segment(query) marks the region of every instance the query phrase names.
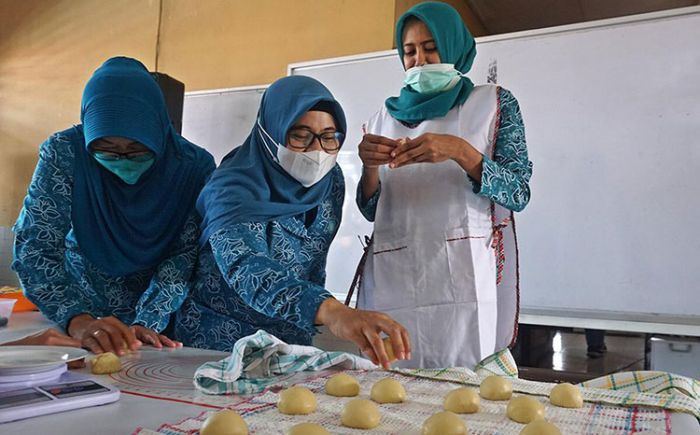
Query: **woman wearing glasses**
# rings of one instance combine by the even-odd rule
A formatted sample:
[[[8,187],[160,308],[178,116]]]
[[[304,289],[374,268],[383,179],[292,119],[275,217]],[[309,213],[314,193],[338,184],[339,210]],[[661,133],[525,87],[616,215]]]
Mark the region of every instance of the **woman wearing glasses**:
[[[376,363],[388,364],[379,333],[383,332],[390,336],[397,354],[401,356],[411,350],[406,330],[385,314],[350,309],[332,297],[324,287],[326,259],[329,247],[340,225],[345,181],[336,159],[344,138],[346,126],[343,110],[327,89],[314,79],[299,76],[283,78],[272,84],[264,94],[258,114],[258,119],[245,143],[228,154],[203,190],[197,202],[197,209],[203,217],[201,245],[193,289],[177,315],[175,336],[188,346],[230,351],[237,340],[262,329],[289,343],[309,345],[318,325],[327,325],[332,333],[341,338],[353,341]]]
[[[143,343],[159,347],[174,347],[180,345],[163,334],[173,314],[184,300],[196,257],[199,220],[194,208],[197,196],[215,165],[210,154],[187,141],[173,130],[160,88],[145,67],[134,59],[119,57],[107,60],[88,81],[82,97],[81,124],[54,134],[41,145],[36,169],[16,225],[13,269],[17,272],[26,295],[50,319],[66,330],[69,335],[94,352],[112,351],[122,355],[125,347],[135,349]]]
[[[413,7],[399,19],[396,29],[396,43],[406,74],[400,96],[390,98],[368,124],[368,131],[359,147],[363,170],[357,201],[364,216],[374,223],[374,240],[366,258],[358,307],[389,313],[406,326],[413,339],[413,359],[404,364],[410,367],[473,367],[482,359],[509,346],[515,339],[518,306],[516,258],[512,212],[524,209],[530,198],[529,180],[533,169],[528,156],[522,119],[517,101],[509,91],[493,85],[476,86],[466,77],[476,54],[476,44],[456,10],[442,2],[426,2]]]

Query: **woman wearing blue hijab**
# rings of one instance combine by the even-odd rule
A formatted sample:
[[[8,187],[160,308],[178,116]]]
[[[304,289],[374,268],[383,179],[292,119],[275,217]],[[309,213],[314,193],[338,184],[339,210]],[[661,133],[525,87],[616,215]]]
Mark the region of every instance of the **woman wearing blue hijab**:
[[[309,345],[318,325],[327,325],[336,336],[353,341],[374,361],[386,364],[388,360],[379,333],[384,332],[390,336],[398,355],[411,351],[409,341],[404,328],[385,314],[350,309],[332,297],[325,287],[325,268],[328,249],[340,225],[344,192],[343,175],[336,161],[346,130],[345,115],[340,105],[322,84],[308,77],[296,76],[281,79],[272,84],[264,94],[256,123],[244,144],[227,155],[198,197],[197,208],[203,217],[201,245],[193,289],[177,315],[175,329],[176,337],[188,346],[230,351],[238,339],[263,329],[289,343]]]
[[[494,85],[475,86],[467,76],[476,55],[476,44],[456,9],[442,2],[425,2],[412,7],[399,20],[396,27],[396,44],[406,75],[400,96],[387,98],[384,106],[367,123],[367,132],[358,148],[364,168],[356,199],[364,216],[375,224],[373,243],[366,255],[358,300],[358,307],[388,313],[405,325],[413,339],[413,359],[402,364],[408,367],[473,367],[486,357],[505,350],[516,338],[518,303],[517,251],[513,212],[523,210],[530,199],[529,180],[533,170],[528,155],[522,118],[517,101],[509,91]]]
[[[134,350],[143,342],[158,347],[179,345],[161,333],[184,299],[196,256],[199,220],[194,207],[197,196],[214,167],[213,156],[183,138],[173,130],[161,90],[143,64],[131,58],[116,57],[108,60],[92,75],[83,92],[80,124],[50,136],[40,147],[38,164],[16,224],[13,269],[17,272],[26,295],[45,315],[94,352],[112,351],[121,354],[125,345]]]

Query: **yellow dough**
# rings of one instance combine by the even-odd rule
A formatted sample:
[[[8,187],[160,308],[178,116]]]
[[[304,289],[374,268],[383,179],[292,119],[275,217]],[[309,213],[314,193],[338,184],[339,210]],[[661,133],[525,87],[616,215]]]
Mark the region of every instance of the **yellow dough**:
[[[526,425],[520,433],[520,435],[562,435],[558,427],[551,423],[550,423],[543,419],[538,419]]]
[[[384,337],[383,342],[384,348],[388,358],[389,363],[392,363],[397,360],[397,358],[394,353],[393,346],[389,337]]]
[[[569,383],[561,383],[552,388],[549,397],[552,404],[559,407],[570,408],[581,408],[583,405],[583,401],[580,390],[579,388]]]
[[[381,417],[377,405],[370,400],[362,399],[353,399],[346,404],[341,415],[341,421],[344,426],[352,428],[363,429],[371,429],[376,427],[379,425]]]
[[[208,417],[202,425],[200,429],[200,435],[248,435],[248,428],[242,417],[232,410],[221,410]]]
[[[480,407],[480,398],[476,391],[470,388],[463,387],[452,390],[448,393],[444,399],[443,406],[446,411],[450,411],[457,414],[470,413],[475,413],[479,411]]]
[[[510,399],[512,395],[512,384],[509,379],[493,375],[484,379],[480,384],[479,395],[484,399],[497,401]]]
[[[468,433],[466,425],[458,415],[452,412],[444,411],[435,414],[424,421],[422,428],[421,435],[467,435]]]
[[[544,418],[544,405],[536,399],[526,396],[519,396],[517,397],[513,397],[509,402],[507,406],[507,415],[512,420],[519,423],[527,424],[539,418]]]
[[[380,404],[389,403],[400,403],[406,400],[406,391],[399,381],[389,378],[385,378],[375,383],[372,387],[370,395],[371,399]]]
[[[96,355],[91,361],[91,370],[93,374],[109,374],[121,371],[121,364],[120,360],[118,356],[111,352],[107,352],[100,354]]]
[[[309,389],[304,387],[295,386],[281,392],[279,401],[278,402],[278,409],[280,413],[291,415],[304,415],[313,413],[317,407],[317,403],[315,395]]]
[[[339,397],[353,397],[358,395],[360,390],[360,385],[356,378],[353,377],[344,373],[340,373],[331,377],[325,384],[325,390],[328,395]]]
[[[288,433],[288,435],[332,435],[327,430],[320,425],[315,423],[301,423],[292,427]]]

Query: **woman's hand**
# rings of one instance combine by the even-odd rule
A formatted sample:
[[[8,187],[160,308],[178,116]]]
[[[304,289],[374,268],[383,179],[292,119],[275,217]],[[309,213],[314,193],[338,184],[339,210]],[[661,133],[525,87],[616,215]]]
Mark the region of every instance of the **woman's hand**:
[[[133,331],[137,339],[146,344],[149,344],[156,348],[160,349],[164,347],[173,348],[178,348],[183,346],[181,342],[175,341],[162,334],[157,333],[153,330],[141,325],[134,325],[129,328]]]
[[[71,319],[68,328],[69,335],[81,341],[82,346],[97,354],[105,352],[112,352],[118,355],[123,355],[127,349],[132,350],[136,350],[142,346],[142,342],[138,340],[134,332],[126,325],[117,318],[112,316],[96,319],[88,314],[81,314]]]
[[[382,136],[370,134],[365,134],[358,146],[359,155],[365,168],[375,168],[388,163],[392,160],[391,153],[399,145],[399,141]]]
[[[316,318],[317,323],[326,325],[336,337],[352,341],[359,346],[363,353],[367,355],[375,364],[379,364],[388,369],[390,363],[384,347],[380,333],[386,333],[390,338],[395,355],[399,360],[410,359],[411,346],[408,331],[400,324],[384,313],[353,309],[346,306],[332,297],[324,301],[319,308]]]
[[[65,335],[54,329],[47,329],[37,333],[12,342],[3,343],[3,345],[43,345],[56,346],[81,347],[81,343],[80,341]]]
[[[392,160],[389,164],[390,168],[397,168],[416,163],[436,163],[445,161],[449,159],[456,161],[470,176],[480,182],[481,177],[483,155],[465,140],[459,137],[446,134],[426,133],[411,139],[401,139],[399,145],[391,152]]]

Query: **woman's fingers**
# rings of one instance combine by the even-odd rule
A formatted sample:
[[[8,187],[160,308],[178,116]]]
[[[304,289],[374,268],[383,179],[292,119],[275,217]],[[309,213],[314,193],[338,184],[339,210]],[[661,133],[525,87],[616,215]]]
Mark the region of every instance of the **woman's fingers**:
[[[364,142],[369,142],[375,144],[380,144],[390,146],[392,149],[399,145],[399,141],[394,139],[378,135],[370,134],[366,134],[362,137]]]
[[[182,347],[182,343],[178,341],[174,340],[171,339],[164,335],[160,334],[159,336],[161,343],[167,347],[172,348],[177,348]]]
[[[389,359],[386,353],[382,339],[376,331],[376,328],[368,327],[364,327],[362,330],[363,335],[365,336],[378,360],[380,365],[386,369],[388,369],[390,365]]]
[[[98,354],[106,352],[104,348],[102,347],[97,339],[91,335],[89,335],[82,340],[82,346],[85,347],[93,353]]]
[[[142,344],[135,335],[134,331],[125,324],[115,317],[110,316],[100,320],[104,321],[112,327],[117,329],[119,333],[123,338],[127,345],[130,350],[137,350]],[[123,349],[121,343],[119,349]]]

